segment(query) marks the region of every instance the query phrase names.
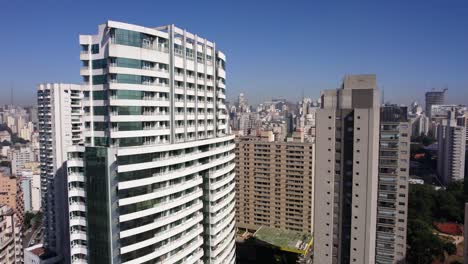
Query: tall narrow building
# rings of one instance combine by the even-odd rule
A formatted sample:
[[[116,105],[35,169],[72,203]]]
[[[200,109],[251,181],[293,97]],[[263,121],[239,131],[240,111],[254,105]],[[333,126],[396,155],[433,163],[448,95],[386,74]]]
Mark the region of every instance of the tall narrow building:
[[[82,143],[82,111],[81,100],[83,96],[80,85],[72,84],[50,83],[38,85],[37,90],[38,116],[38,127],[40,140],[41,188],[44,234],[44,248],[51,250],[62,257],[64,262],[69,264],[69,253],[70,255],[68,224],[68,214],[63,213],[68,211],[67,192],[67,172],[66,168],[67,152],[67,148],[72,145]]]
[[[457,125],[457,121],[455,116],[455,112],[449,110],[447,119],[442,120],[442,123],[438,125],[437,131],[438,151],[438,157],[437,170],[439,178],[443,184],[448,184],[454,181],[460,181],[464,179],[465,167],[466,134],[465,127]]]
[[[316,161],[314,211],[314,263],[326,264],[331,263],[373,263],[375,259],[375,247],[377,204],[378,158],[379,144],[379,93],[376,86],[376,75],[352,75],[345,77],[341,88],[336,90],[327,90],[322,92],[321,101],[321,106],[316,115]]]
[[[112,21],[99,26],[98,35],[80,35],[82,71],[86,89],[84,99],[84,132],[85,146],[70,147],[68,166],[70,213],[71,263],[235,263],[235,224],[234,137],[229,135],[225,103],[225,55],[216,49],[215,43],[171,25],[154,28],[145,27]]]
[[[381,106],[380,119],[380,139],[379,162],[378,200],[377,217],[376,252],[375,264],[389,264],[404,263],[406,254],[407,213],[408,209],[408,190],[410,149],[411,127],[407,117],[407,108],[394,105]]]

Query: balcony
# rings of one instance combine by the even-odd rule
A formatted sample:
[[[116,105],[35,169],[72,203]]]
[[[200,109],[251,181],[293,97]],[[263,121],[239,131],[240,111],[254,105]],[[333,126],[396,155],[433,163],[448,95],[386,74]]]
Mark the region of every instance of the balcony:
[[[202,184],[203,180],[201,176],[194,179],[177,184],[161,188],[155,190],[151,193],[133,197],[125,198],[119,200],[119,206],[121,206],[150,200],[166,196],[183,191]]]
[[[151,253],[133,260],[128,261],[123,263],[124,264],[131,264],[142,263],[148,261],[157,257],[165,254],[177,248],[181,245],[187,244],[187,242],[188,242],[201,234],[203,230],[203,228],[200,224],[200,227],[186,234],[180,238],[156,249],[155,251]]]
[[[152,223],[127,230],[120,232],[120,238],[122,238],[130,236],[152,230],[157,228],[171,223],[181,219],[196,212],[201,210],[203,207],[202,201],[199,201],[194,204],[183,209],[177,212],[157,219]],[[200,211],[199,213],[193,216],[196,217],[202,214]]]
[[[202,188],[198,190],[185,195],[178,198],[169,200],[158,204],[151,208],[119,216],[120,222],[122,222],[140,218],[143,217],[161,212],[171,209],[194,200],[202,196],[203,194]]]

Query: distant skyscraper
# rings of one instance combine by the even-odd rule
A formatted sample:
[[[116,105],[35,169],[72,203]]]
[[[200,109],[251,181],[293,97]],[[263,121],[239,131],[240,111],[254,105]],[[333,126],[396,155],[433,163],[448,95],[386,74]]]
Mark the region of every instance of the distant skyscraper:
[[[375,75],[353,75],[345,77],[342,89],[322,91],[321,99],[321,109],[317,110],[315,194],[314,203],[314,263],[326,264],[330,263],[371,263],[375,261],[378,172],[380,102]]]
[[[441,105],[445,104],[445,94],[447,90],[448,89],[445,89],[441,91],[432,91],[426,92],[425,96],[425,100],[426,114],[430,119],[432,116],[431,112],[433,104],[434,105]]]
[[[43,219],[44,231],[44,247],[53,251],[61,256],[67,264],[69,261],[69,250],[68,214],[63,213],[68,211],[67,192],[67,175],[66,171],[67,149],[69,146],[82,143],[82,109],[81,100],[83,95],[80,85],[70,84],[48,83],[50,84],[41,84],[37,87],[38,115],[40,143],[41,182],[42,207],[44,215]]]
[[[236,138],[236,169],[237,227],[246,230],[257,230],[262,226],[312,233],[312,220],[314,157],[314,143],[301,141],[291,142],[275,142],[272,131],[263,131],[260,136],[249,136]]]
[[[443,184],[448,184],[453,181],[464,180],[465,167],[466,133],[464,126],[457,126],[454,112],[450,111],[448,114],[448,119],[442,120],[442,124],[439,125],[437,130],[438,134],[437,136],[438,146],[438,158],[437,169],[438,175]]]
[[[82,68],[81,73],[85,81],[84,108],[84,132],[85,146],[75,146],[70,148],[68,167],[71,250],[71,263],[224,263],[235,263],[235,224],[234,137],[228,135],[227,114],[225,103],[225,55],[216,49],[215,43],[171,25],[152,28],[111,21],[99,26],[98,35],[80,35]]]
[[[380,135],[379,168],[378,201],[377,216],[376,255],[375,263],[380,264],[393,264],[404,262],[406,254],[406,244],[408,200],[409,163],[410,151],[410,133],[411,129],[407,117],[407,108],[393,105],[388,105],[381,108],[380,121]]]

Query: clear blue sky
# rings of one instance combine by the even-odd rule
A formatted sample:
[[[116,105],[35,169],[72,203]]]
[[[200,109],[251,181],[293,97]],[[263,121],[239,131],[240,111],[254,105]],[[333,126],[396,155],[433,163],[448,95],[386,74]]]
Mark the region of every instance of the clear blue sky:
[[[35,85],[42,82],[80,82],[78,34],[96,34],[98,25],[109,19],[148,26],[174,24],[214,41],[227,55],[228,79],[228,99],[243,91],[254,103],[273,96],[291,99],[298,99],[303,91],[306,96],[318,97],[322,89],[337,88],[343,75],[355,73],[376,73],[380,87],[384,86],[386,98],[398,103],[408,103],[414,99],[422,100],[424,91],[433,88],[449,87],[449,100],[454,103],[468,103],[468,0],[430,0],[318,1],[314,0],[302,1],[141,1],[3,0],[0,5],[0,103],[8,103],[10,87],[14,86],[16,103],[32,103],[35,99]]]

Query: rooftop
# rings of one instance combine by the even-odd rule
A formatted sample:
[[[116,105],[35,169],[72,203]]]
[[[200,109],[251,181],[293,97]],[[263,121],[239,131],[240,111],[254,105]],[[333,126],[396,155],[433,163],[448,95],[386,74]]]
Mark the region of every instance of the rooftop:
[[[256,231],[254,235],[255,238],[262,241],[278,247],[282,250],[289,251],[302,254],[306,253],[312,244],[313,240],[312,234],[298,232],[286,230],[267,227],[262,227]]]

